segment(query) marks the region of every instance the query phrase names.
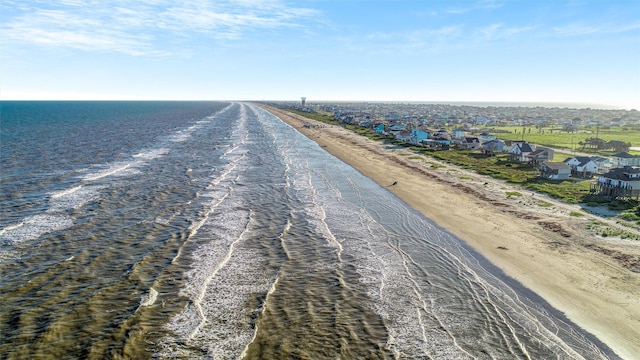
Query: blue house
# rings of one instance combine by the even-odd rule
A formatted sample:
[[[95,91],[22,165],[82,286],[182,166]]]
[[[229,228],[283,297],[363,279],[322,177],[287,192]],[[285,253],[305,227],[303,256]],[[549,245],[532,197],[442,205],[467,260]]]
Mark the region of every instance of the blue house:
[[[381,123],[374,126],[374,130],[376,134],[383,134],[385,129],[385,128],[384,124]]]
[[[418,129],[413,129],[411,133],[411,138],[410,142],[414,145],[420,144],[422,141],[427,139],[431,136],[430,135],[429,133]]]

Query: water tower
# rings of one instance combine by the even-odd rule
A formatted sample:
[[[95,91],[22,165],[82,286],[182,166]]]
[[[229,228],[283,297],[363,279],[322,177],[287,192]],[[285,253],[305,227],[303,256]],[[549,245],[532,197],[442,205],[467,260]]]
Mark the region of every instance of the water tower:
[[[306,97],[301,97],[301,101],[303,109],[305,107]]]

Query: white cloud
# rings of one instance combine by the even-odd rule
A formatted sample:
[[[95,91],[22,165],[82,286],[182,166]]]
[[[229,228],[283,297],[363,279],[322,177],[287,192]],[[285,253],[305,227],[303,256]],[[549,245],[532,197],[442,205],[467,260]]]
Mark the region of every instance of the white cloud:
[[[7,1],[1,8],[6,9],[2,26],[3,42],[15,45],[35,44],[96,51],[111,51],[134,55],[168,55],[172,49],[164,49],[163,39],[170,38],[176,42],[180,39],[183,43],[200,37],[231,40],[241,38],[245,32],[259,29],[300,28],[308,18],[318,13],[311,9],[289,6],[279,1],[267,0],[230,0],[220,1],[208,0],[178,1],[156,0],[126,1],[66,0],[33,2],[28,5]]]

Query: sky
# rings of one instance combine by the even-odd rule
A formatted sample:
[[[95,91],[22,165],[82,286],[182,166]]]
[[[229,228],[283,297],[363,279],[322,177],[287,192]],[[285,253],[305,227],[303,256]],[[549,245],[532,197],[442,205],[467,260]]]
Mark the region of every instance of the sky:
[[[1,0],[0,5],[0,99],[43,100],[298,100],[304,95],[309,103],[316,101],[531,102],[577,103],[640,110],[640,1],[636,0],[512,0],[294,0],[57,0]]]

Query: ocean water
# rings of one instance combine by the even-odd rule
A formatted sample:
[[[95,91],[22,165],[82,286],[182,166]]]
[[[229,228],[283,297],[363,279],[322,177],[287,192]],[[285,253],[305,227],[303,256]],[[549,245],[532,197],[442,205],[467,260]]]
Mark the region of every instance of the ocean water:
[[[404,203],[261,108],[251,103],[207,102],[1,102],[0,107],[0,305],[0,358],[17,359],[113,358],[202,359],[370,359],[394,358],[447,359],[598,359],[617,358],[610,350],[468,249],[463,243],[408,207]]]

